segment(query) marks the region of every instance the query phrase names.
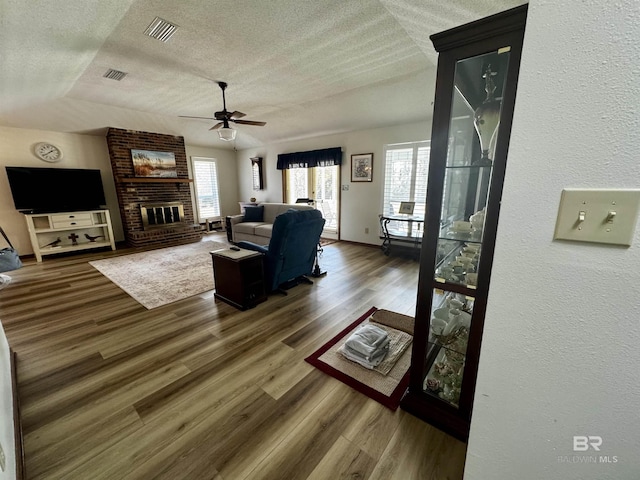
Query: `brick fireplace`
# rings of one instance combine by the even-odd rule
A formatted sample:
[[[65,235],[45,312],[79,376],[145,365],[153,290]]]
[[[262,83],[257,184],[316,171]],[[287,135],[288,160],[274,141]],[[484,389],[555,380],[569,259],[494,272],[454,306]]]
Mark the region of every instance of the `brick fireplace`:
[[[127,243],[134,247],[172,245],[199,241],[203,234],[203,229],[195,220],[188,176],[187,160],[183,137],[111,128],[107,134],[107,141],[124,230]],[[174,153],[176,163],[177,175],[175,179],[168,178],[156,179],[135,177],[131,153],[131,149],[167,152]]]

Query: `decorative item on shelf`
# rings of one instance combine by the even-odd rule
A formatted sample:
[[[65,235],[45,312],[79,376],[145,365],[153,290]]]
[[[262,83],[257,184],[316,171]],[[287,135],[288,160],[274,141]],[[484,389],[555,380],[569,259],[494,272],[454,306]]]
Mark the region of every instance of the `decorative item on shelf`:
[[[436,392],[440,390],[440,382],[438,379],[432,378],[428,378],[426,382],[427,389],[431,391]]]
[[[102,235],[92,236],[86,233],[84,235],[90,242],[94,242],[99,238],[104,238],[104,235]]]
[[[454,234],[458,234],[467,235],[472,233],[472,226],[470,222],[464,221],[454,221],[449,229],[450,233]]]
[[[260,157],[254,157],[249,159],[251,160],[252,174],[253,190],[261,190],[264,188],[263,173],[263,159]]]
[[[469,334],[469,329],[465,326],[459,324],[456,320],[451,320],[447,325],[444,330],[440,334],[436,334],[432,328],[432,333],[434,337],[438,342],[440,344],[444,346],[449,346],[453,344],[458,342],[461,338],[464,339],[465,345]],[[432,324],[433,321],[438,319],[432,319]]]
[[[38,158],[42,160],[50,163],[54,163],[59,161],[63,158],[63,153],[61,149],[55,145],[45,142],[40,142],[34,145],[34,153]]]
[[[485,80],[485,84],[486,98],[480,106],[474,111],[474,124],[477,131],[481,146],[481,157],[475,164],[479,166],[488,166],[492,165],[492,160],[489,156],[489,150],[499,125],[501,108],[501,101],[494,98],[496,86],[493,78],[498,74],[492,70],[492,65],[488,63],[482,76]]]
[[[433,365],[433,376],[427,378],[424,385],[425,389],[450,402],[456,405],[458,404],[461,391],[463,368],[451,364],[445,357],[442,362],[438,362]]]
[[[71,233],[67,238],[71,240],[73,246],[77,246],[78,244],[77,240],[79,237],[77,234],[73,233]]]
[[[177,170],[175,156],[173,152],[150,151],[131,149],[131,153],[134,169],[135,176],[145,178],[177,178]]]
[[[62,240],[59,236],[57,239],[39,248],[53,248],[58,247]]]
[[[251,197],[250,200],[251,203],[256,203],[256,201],[257,201],[255,197]]]
[[[351,182],[372,182],[373,160],[373,153],[368,153],[364,154],[359,154],[351,155]]]
[[[470,216],[470,221],[473,233],[477,237],[481,237],[483,232],[486,213],[486,207],[485,207],[474,214]]]

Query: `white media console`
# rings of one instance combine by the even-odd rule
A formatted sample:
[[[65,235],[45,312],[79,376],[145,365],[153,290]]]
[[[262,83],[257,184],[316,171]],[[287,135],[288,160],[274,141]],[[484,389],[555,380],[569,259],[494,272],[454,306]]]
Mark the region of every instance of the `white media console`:
[[[41,262],[44,255],[106,247],[111,247],[112,251],[116,249],[109,211],[105,209],[87,211],[47,213],[39,214],[25,214],[28,229],[32,245],[37,261]]]

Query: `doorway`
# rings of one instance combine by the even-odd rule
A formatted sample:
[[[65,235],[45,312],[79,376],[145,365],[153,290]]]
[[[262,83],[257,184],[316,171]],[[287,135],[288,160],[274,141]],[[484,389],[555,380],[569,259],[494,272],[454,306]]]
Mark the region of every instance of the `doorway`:
[[[339,219],[340,203],[339,199],[340,169],[339,165],[308,168],[291,168],[284,170],[285,203],[296,203],[297,199],[307,198],[313,201],[314,206],[321,211],[326,222],[322,235],[322,237],[339,240]]]

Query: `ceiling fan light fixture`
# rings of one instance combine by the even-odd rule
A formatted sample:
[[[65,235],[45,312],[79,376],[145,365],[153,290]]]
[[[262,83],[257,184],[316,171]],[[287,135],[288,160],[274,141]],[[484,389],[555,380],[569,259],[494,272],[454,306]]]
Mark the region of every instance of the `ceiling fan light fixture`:
[[[231,128],[227,126],[226,126],[217,130],[220,139],[224,141],[231,141],[235,139],[236,135],[236,130]]]

